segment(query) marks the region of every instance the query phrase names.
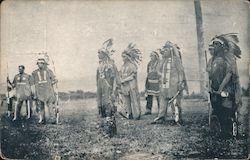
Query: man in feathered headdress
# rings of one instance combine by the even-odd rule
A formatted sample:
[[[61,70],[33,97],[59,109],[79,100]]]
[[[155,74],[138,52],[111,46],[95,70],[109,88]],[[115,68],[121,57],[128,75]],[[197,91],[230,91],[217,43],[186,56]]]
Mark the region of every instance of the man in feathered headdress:
[[[97,100],[98,110],[101,117],[106,119],[106,123],[109,128],[107,131],[110,136],[111,136],[116,133],[115,119],[114,114],[115,112],[113,104],[113,101],[115,89],[115,85],[116,77],[118,74],[117,68],[114,62],[110,57],[114,51],[115,50],[112,50],[113,41],[114,40],[110,39],[103,43],[103,47],[98,51],[99,65],[97,71],[96,77],[97,85]]]
[[[146,111],[144,115],[150,115],[152,110],[153,101],[153,97],[155,96],[157,100],[158,110],[159,111],[160,104],[159,97],[160,90],[159,89],[159,76],[157,70],[157,66],[159,65],[159,61],[160,61],[159,55],[156,51],[152,51],[150,55],[151,60],[149,62],[147,66],[147,76],[145,86],[146,102],[147,100],[146,107]]]
[[[162,59],[159,64],[158,69],[158,73],[160,76],[160,108],[158,116],[152,123],[164,123],[167,112],[168,107],[172,107],[174,114],[176,123],[180,123],[181,121],[181,104],[182,92],[184,89],[187,91],[186,79],[185,78],[184,69],[182,65],[179,48],[174,44],[168,41],[159,52],[162,54]]]
[[[38,55],[37,63],[38,67],[39,68],[32,72],[32,77],[34,82],[34,86],[32,86],[32,91],[34,95],[34,98],[38,107],[39,113],[39,123],[44,125],[46,121],[45,116],[45,106],[48,106],[49,114],[52,123],[56,123],[56,114],[52,114],[55,109],[56,96],[55,93],[53,85],[54,85],[58,82],[53,72],[48,67],[49,63],[49,58],[47,54],[46,53],[42,53]]]
[[[214,121],[214,117],[218,119],[221,129],[223,135],[232,135],[232,128],[237,110],[242,103],[241,98],[241,91],[240,87],[238,71],[236,62],[236,58],[240,58],[241,52],[240,47],[236,44],[239,42],[236,33],[230,33],[228,34],[224,34],[219,36],[215,36],[212,40],[209,46],[209,50],[212,56],[208,63],[207,70],[209,75],[210,87],[209,85],[210,91],[210,97],[213,110],[212,114],[211,123],[215,122]]]
[[[137,66],[138,64],[141,60],[141,54],[140,50],[135,48],[135,45],[131,44],[129,44],[126,50],[124,50],[122,54],[123,62],[124,62],[121,68],[120,75],[121,87],[122,95],[123,93],[124,102],[126,106],[128,115],[127,114],[127,118],[131,119],[135,118],[136,119],[140,119],[141,113],[141,108],[139,98],[138,86],[137,81]]]

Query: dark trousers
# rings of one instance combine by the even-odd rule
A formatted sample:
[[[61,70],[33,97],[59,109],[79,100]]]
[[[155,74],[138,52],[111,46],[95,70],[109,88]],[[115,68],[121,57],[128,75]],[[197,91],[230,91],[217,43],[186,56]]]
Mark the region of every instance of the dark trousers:
[[[232,110],[232,109],[227,108],[223,107],[215,109],[214,108],[212,115],[216,115],[217,119],[218,118],[221,128],[222,132],[231,134],[232,132],[233,121],[231,120],[234,118],[234,114]]]
[[[217,95],[212,95],[211,98],[211,102],[213,109],[212,115],[215,115],[217,117],[221,127],[222,132],[227,133],[232,133],[233,121],[233,120],[235,117],[233,104],[234,104],[232,100],[231,102],[227,100],[227,101],[221,97]],[[224,103],[228,101],[229,103]],[[225,105],[225,104],[229,104],[230,105]]]
[[[111,137],[113,137],[116,133],[117,135],[116,121],[115,117],[116,107],[112,104],[108,104],[104,106],[103,105],[103,110],[102,117],[106,119],[102,121],[102,122],[104,126],[104,131]]]
[[[12,111],[13,106],[13,102],[14,98],[9,98],[9,104],[7,104],[8,106],[8,111]]]
[[[105,105],[99,106],[99,114],[100,114],[102,118],[109,117],[115,116],[114,115],[116,111],[115,105],[114,107],[112,104],[107,104]]]
[[[152,95],[148,95],[146,98],[147,103],[146,104],[146,112],[151,112],[152,111],[153,99],[154,96]],[[159,96],[155,96],[157,101],[158,108],[158,112],[159,110],[160,103]]]

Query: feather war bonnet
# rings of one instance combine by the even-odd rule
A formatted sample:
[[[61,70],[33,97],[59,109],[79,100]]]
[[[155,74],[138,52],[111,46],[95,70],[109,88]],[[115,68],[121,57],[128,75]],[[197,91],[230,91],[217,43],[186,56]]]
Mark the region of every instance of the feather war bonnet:
[[[102,53],[106,55],[106,56],[110,58],[115,51],[115,50],[112,49],[113,43],[113,39],[111,38],[107,40],[103,43],[103,44],[102,48],[98,50],[98,53]]]
[[[237,44],[239,41],[237,34],[238,33],[227,33],[229,34],[224,34],[217,36],[214,37],[211,42],[210,46],[212,46],[212,43],[216,41],[221,43],[224,47],[226,52],[225,51],[227,57],[228,56],[233,56],[239,58],[241,58],[241,51],[238,45]]]
[[[142,58],[140,50],[135,47],[137,45],[130,43],[127,48],[123,51],[122,55],[126,55],[131,62],[137,65],[142,61]]]

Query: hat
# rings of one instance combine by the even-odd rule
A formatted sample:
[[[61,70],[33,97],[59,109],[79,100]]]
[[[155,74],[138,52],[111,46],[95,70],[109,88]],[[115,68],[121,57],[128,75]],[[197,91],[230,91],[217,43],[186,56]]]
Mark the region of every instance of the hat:
[[[40,53],[38,54],[37,63],[43,63],[48,65],[50,63],[48,63],[49,61],[49,57],[47,53]]]
[[[43,59],[38,59],[37,61],[37,65],[38,63],[42,63],[47,64],[45,60]]]

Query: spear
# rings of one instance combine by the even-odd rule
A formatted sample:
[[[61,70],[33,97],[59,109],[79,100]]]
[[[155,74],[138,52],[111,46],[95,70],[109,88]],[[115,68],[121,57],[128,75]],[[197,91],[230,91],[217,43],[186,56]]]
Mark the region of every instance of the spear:
[[[8,82],[9,84],[9,79],[8,66],[8,61],[7,64],[7,79],[6,83],[7,93],[7,103],[9,106],[10,102],[10,98],[9,90],[9,86]]]
[[[56,116],[56,124],[59,124],[59,101],[58,86],[56,81],[55,86],[56,100],[56,108],[55,112]],[[52,61],[54,73],[56,76],[56,71],[53,59],[51,59]]]
[[[210,82],[209,77],[207,77],[208,81],[208,97],[207,95],[208,99],[208,114],[209,118],[208,116],[209,123],[209,127],[211,124],[211,108],[212,108],[211,104],[210,93],[209,94],[210,90]],[[208,66],[207,53],[205,50],[205,54],[206,68]]]

